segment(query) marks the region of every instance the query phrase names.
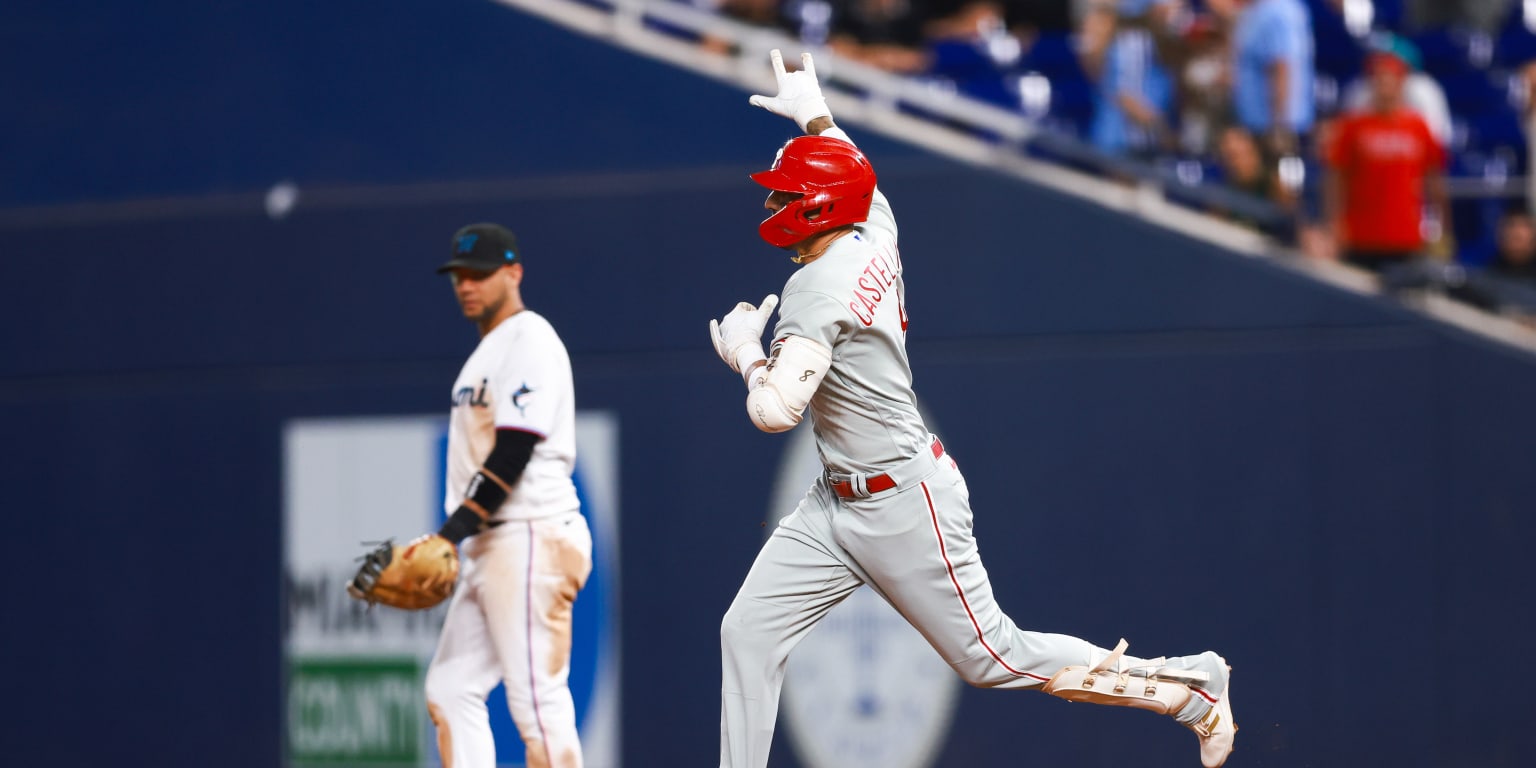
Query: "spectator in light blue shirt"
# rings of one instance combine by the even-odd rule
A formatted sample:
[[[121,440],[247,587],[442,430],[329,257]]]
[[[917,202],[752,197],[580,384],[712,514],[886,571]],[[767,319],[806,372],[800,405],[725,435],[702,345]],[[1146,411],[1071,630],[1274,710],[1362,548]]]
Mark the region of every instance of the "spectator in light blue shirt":
[[[1179,0],[1101,0],[1093,6],[1084,27],[1085,69],[1096,77],[1095,112],[1089,138],[1095,146],[1110,154],[1139,154],[1158,150],[1173,139],[1167,120],[1173,111],[1174,82],[1168,68],[1157,58],[1158,36],[1171,34],[1167,28],[1170,16],[1178,6]]]
[[[1313,97],[1314,55],[1310,12],[1301,0],[1237,0],[1240,11],[1233,34],[1234,70],[1234,105],[1238,121],[1256,136],[1261,137],[1272,156],[1293,155],[1298,149],[1297,142],[1311,131],[1314,118]]]

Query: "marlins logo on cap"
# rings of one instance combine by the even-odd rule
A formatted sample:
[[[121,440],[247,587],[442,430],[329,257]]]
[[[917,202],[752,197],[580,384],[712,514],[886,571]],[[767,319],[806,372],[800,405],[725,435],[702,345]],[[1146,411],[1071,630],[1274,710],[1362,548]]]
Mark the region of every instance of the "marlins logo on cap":
[[[444,273],[456,268],[463,268],[477,271],[488,272],[505,265],[521,262],[514,234],[504,227],[489,222],[465,226],[453,235],[451,259],[437,269],[437,273]]]

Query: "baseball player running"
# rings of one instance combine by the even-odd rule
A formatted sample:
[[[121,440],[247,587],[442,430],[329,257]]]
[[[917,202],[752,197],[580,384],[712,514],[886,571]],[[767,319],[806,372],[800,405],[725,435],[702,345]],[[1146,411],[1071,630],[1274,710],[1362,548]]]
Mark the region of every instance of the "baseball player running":
[[[509,710],[525,744],[529,768],[581,768],[582,756],[568,680],[573,604],[591,569],[591,537],[571,478],[575,460],[573,380],[567,350],[547,319],[526,308],[520,294],[524,262],[511,232],[495,224],[474,224],[456,232],[452,256],[437,272],[448,273],[465,317],[475,322],[482,338],[454,383],[448,440],[446,509],[451,513],[438,535],[463,546],[463,567],[424,686],[444,768],[492,768],[497,764],[485,699],[498,682],[504,682]]]
[[[749,103],[794,120],[806,134],[784,144],[771,168],[751,177],[770,191],[765,206],[772,212],[758,230],[767,243],[790,250],[798,268],[784,285],[782,301],[770,294],[759,307],[743,302],[709,328],[721,360],[745,378],[748,416],[764,432],[781,432],[795,427],[808,409],[824,471],[762,548],[722,621],[721,768],[762,768],[767,762],[787,656],[824,615],[860,585],[866,583],[914,625],[963,679],[977,687],[1041,690],[1069,700],[1136,707],[1170,715],[1198,734],[1203,766],[1222,766],[1234,745],[1228,664],[1216,653],[1148,660],[1125,655],[1125,640],[1111,651],[1070,636],[1021,630],[997,605],[974,538],[966,481],[944,445],[925,426],[915,404],[904,340],[908,322],[896,222],[867,159],[830,117],[809,53],[798,72],[786,72],[779,50],[771,53],[779,94],[752,96]],[[764,354],[761,334],[776,306],[780,311],[770,350]]]

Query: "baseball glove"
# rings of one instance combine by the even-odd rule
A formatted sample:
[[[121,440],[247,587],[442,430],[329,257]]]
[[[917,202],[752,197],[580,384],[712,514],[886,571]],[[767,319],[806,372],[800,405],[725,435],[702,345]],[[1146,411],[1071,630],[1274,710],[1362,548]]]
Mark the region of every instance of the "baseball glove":
[[[438,605],[452,594],[458,576],[459,562],[456,546],[438,534],[426,534],[402,546],[386,541],[362,558],[363,563],[346,589],[352,597],[372,604],[379,603],[405,610],[422,610]]]

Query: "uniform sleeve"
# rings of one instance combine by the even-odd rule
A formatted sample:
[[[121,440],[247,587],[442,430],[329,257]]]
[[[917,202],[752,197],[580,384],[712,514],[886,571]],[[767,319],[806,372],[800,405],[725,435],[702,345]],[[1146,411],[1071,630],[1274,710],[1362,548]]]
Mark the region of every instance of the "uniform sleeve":
[[[850,311],[839,302],[826,294],[809,291],[790,292],[788,288],[779,308],[780,319],[774,330],[774,339],[779,340],[791,335],[810,339],[829,349],[835,349],[838,342],[845,338],[852,328],[852,317]]]
[[[550,347],[548,341],[537,334],[528,334],[511,349],[497,372],[497,380],[492,383],[492,391],[496,393],[495,424],[497,430],[509,429],[532,433],[542,438],[549,435],[555,423],[566,380],[560,369],[566,357]]]

